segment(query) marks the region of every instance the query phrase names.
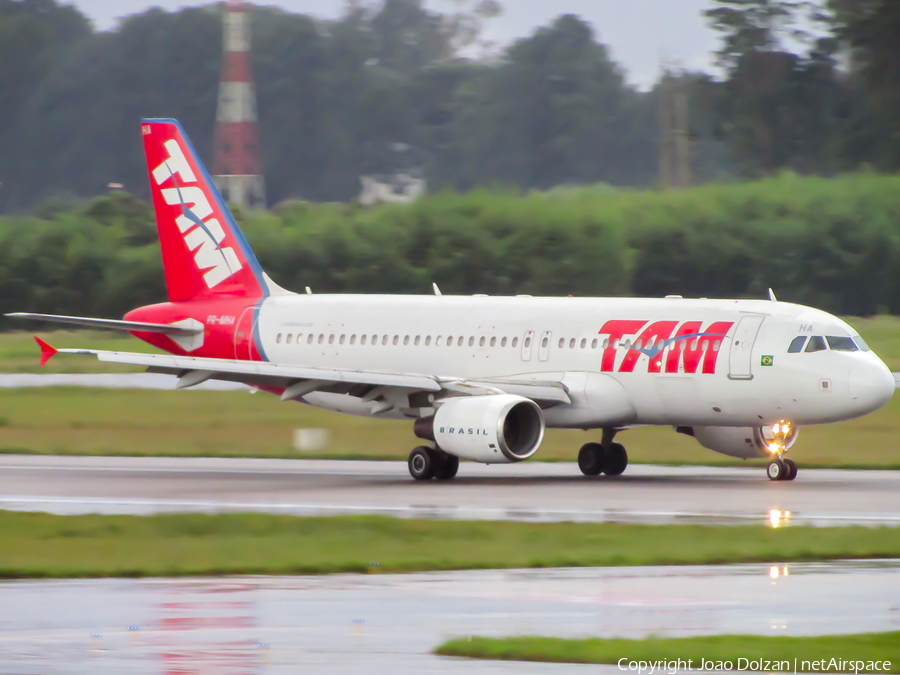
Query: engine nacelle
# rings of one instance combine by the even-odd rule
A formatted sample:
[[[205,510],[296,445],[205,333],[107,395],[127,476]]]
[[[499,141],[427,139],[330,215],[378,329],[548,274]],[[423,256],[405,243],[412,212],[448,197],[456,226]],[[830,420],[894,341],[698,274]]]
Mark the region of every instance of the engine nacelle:
[[[695,427],[678,430],[694,436],[703,447],[728,456],[744,459],[772,457],[773,451],[773,444],[780,445],[786,450],[791,448],[795,443],[799,435],[799,428],[790,425],[786,434],[781,429],[776,433],[772,426],[751,428],[725,427]]]
[[[532,400],[519,396],[502,394],[483,396],[451,398],[440,405],[434,417],[421,419],[416,422],[415,432],[419,437],[435,441],[442,450],[462,458],[483,463],[510,463],[523,461],[533,456],[539,448],[544,437],[545,425],[542,410]]]

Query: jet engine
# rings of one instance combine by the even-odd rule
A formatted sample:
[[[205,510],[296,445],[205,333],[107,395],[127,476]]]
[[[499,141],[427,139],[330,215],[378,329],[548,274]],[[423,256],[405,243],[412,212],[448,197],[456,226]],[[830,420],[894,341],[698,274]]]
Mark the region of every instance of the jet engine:
[[[679,427],[678,431],[695,437],[702,446],[719,453],[742,459],[767,458],[780,451],[790,449],[795,443],[799,435],[799,429],[787,422],[781,422],[768,426],[749,428],[727,427]]]
[[[415,434],[421,438],[435,441],[440,449],[458,457],[484,463],[513,463],[528,459],[536,453],[543,441],[545,426],[542,410],[536,403],[525,397],[504,394],[482,396],[451,398],[442,403],[433,417],[419,419],[415,425]]]

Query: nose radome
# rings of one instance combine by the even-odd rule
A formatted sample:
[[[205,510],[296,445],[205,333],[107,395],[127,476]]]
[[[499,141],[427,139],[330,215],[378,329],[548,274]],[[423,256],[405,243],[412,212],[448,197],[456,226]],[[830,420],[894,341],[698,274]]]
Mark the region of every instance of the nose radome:
[[[856,366],[851,372],[849,378],[849,388],[851,396],[860,406],[871,412],[884,406],[892,397],[897,386],[894,376],[884,364],[877,363],[867,363]]]

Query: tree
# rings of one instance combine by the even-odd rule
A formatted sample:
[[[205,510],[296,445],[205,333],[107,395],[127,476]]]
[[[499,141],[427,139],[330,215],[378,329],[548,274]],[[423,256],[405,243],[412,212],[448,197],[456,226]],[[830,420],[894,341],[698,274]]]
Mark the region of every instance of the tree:
[[[900,41],[900,4],[892,0],[830,0],[831,17],[837,37],[849,52],[853,72],[859,76],[869,97],[870,107],[876,123],[882,130],[884,142],[876,144],[874,159],[877,166],[892,170],[900,168],[900,51],[896,48]],[[872,145],[871,138],[863,143]]]

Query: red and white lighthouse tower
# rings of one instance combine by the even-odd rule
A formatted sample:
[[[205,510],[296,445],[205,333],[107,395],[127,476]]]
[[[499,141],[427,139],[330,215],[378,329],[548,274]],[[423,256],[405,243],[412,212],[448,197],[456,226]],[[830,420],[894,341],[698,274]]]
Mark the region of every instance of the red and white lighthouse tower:
[[[256,102],[250,60],[250,16],[243,0],[227,0],[223,14],[223,63],[217,112],[217,119],[214,144],[213,179],[225,200],[249,208],[264,208],[266,203],[258,136]]]

